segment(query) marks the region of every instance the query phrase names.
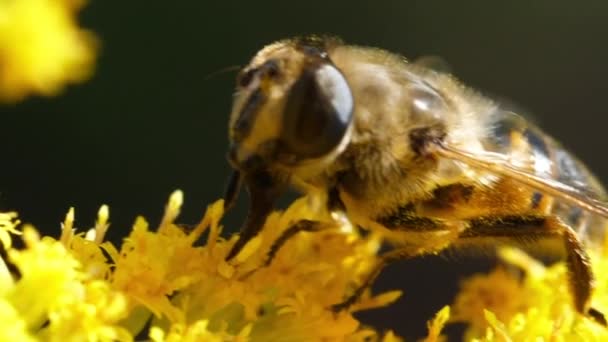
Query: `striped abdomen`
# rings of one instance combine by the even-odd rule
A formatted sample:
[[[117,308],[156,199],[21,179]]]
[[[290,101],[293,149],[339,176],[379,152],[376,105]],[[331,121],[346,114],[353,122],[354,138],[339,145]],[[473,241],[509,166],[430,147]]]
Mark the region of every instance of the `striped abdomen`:
[[[585,165],[552,138],[520,117],[510,112],[504,112],[499,114],[492,133],[487,139],[487,148],[508,155],[530,157],[526,161],[531,169],[536,175],[556,180],[576,188],[594,198],[603,199],[607,196],[603,187]],[[545,211],[556,215],[578,232],[580,237],[587,243],[603,241],[606,223],[606,219],[559,200],[550,198],[541,192],[535,192],[531,201],[531,206],[545,206]]]

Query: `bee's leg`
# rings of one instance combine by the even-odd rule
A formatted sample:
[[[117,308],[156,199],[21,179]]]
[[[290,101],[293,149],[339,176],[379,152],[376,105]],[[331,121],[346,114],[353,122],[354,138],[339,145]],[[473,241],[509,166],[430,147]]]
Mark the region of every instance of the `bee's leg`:
[[[582,244],[574,230],[555,216],[547,216],[528,215],[524,216],[515,216],[480,218],[471,220],[468,228],[460,235],[457,243],[467,244],[467,240],[473,240],[477,238],[506,238],[521,242],[531,241],[547,238],[559,238],[563,239],[568,271],[568,279],[574,302],[574,306],[577,311],[592,318],[603,325],[607,325],[606,319],[602,313],[595,309],[588,308],[593,288],[594,279],[589,258]]]
[[[317,221],[302,219],[289,226],[273,243],[270,248],[263,266],[265,267],[269,266],[276,255],[286,242],[298,233],[301,232],[315,232],[335,227],[335,223]],[[339,216],[346,218],[344,213],[345,209],[344,205],[340,199],[338,190],[335,187],[331,187],[328,192],[326,207],[329,213],[339,213]]]
[[[273,243],[270,248],[263,266],[269,266],[276,255],[286,242],[299,232],[313,232],[322,230],[330,225],[323,222],[303,219],[296,222],[288,227]]]
[[[338,312],[347,309],[358,301],[366,290],[371,287],[384,268],[393,262],[412,258],[428,254],[433,254],[443,250],[446,246],[439,246],[439,245],[435,248],[427,249],[416,247],[417,248],[410,247],[400,248],[381,255],[377,263],[365,279],[353,292],[347,299],[340,303],[332,305],[332,310]]]
[[[223,197],[225,202],[224,203],[224,211],[227,211],[233,207],[237,199],[240,192],[243,180],[243,177],[240,171],[236,170],[233,170],[228,181]]]
[[[267,254],[266,259],[260,268],[256,268],[245,274],[240,279],[242,280],[247,278],[261,268],[270,266],[279,250],[295,235],[300,232],[315,232],[323,230],[330,227],[331,224],[325,222],[302,219],[289,226],[271,245]]]
[[[340,303],[332,305],[332,310],[338,312],[347,309],[359,300],[365,290],[371,287],[376,279],[384,268],[393,262],[418,257],[424,255],[437,253],[448,247],[453,240],[456,239],[460,230],[453,226],[436,226],[432,231],[428,230],[429,236],[427,243],[422,245],[418,244],[398,248],[390,251],[379,256],[377,263],[361,284],[359,285],[347,299]]]
[[[248,213],[238,238],[226,256],[225,260],[229,261],[236,257],[249,241],[256,236],[262,229],[267,218],[273,210],[276,201],[282,193],[286,186],[286,183],[278,179],[268,172],[263,170],[249,174],[242,180],[239,172],[236,170],[231,179],[227,192],[228,202],[230,202],[230,198],[232,192],[237,193],[240,183],[244,181],[247,186],[250,196],[250,205]]]

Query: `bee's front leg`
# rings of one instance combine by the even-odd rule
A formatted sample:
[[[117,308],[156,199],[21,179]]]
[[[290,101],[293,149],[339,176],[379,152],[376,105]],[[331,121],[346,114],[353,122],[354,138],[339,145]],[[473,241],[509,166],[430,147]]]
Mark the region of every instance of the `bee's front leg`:
[[[347,221],[344,205],[340,199],[337,188],[333,187],[328,190],[325,206],[330,215],[335,222],[325,222],[313,220],[302,219],[290,225],[273,243],[270,248],[265,261],[263,267],[269,266],[272,262],[276,255],[286,242],[300,232],[316,232],[328,229],[335,228],[340,222],[336,221]]]
[[[278,252],[284,245],[287,241],[300,232],[314,232],[323,230],[332,224],[319,221],[307,220],[303,219],[298,221],[291,225],[274,241],[269,250],[265,261],[263,267],[269,266]]]
[[[231,177],[225,196],[227,205],[230,206],[234,201],[242,183],[244,181],[247,186],[250,196],[250,205],[248,213],[240,234],[238,238],[226,256],[225,260],[229,261],[236,257],[249,241],[256,236],[261,230],[267,218],[274,208],[275,202],[283,192],[286,186],[285,182],[271,173],[265,170],[258,170],[243,176],[239,171],[235,171]]]

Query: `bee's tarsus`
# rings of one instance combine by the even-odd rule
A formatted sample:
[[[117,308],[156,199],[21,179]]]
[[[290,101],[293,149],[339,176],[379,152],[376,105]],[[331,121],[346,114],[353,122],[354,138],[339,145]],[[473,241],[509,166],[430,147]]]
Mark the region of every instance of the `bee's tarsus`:
[[[348,309],[356,303],[360,299],[367,289],[371,287],[378,276],[382,270],[387,264],[382,258],[379,262],[368,276],[363,283],[358,286],[349,297],[342,302],[335,304],[331,306],[331,310],[337,313]]]
[[[330,308],[334,313],[338,313],[349,309],[352,305],[356,303],[364,292],[365,288],[359,288],[361,289],[360,293],[355,293],[346,300],[340,303],[332,305]]]
[[[595,321],[601,325],[605,327],[608,327],[608,323],[603,313],[596,309],[592,308],[590,308],[587,313],[588,316]]]

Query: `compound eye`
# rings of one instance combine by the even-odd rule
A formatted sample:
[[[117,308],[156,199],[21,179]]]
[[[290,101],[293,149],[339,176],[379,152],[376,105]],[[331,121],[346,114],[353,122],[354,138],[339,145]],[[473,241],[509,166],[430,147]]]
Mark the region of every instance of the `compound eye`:
[[[440,94],[435,90],[429,86],[422,84],[413,84],[409,90],[410,99],[411,103],[410,112],[412,116],[412,120],[418,122],[435,122],[441,120],[443,114],[446,109],[446,103]]]
[[[282,141],[286,146],[288,152],[294,155],[298,159],[308,159],[322,157],[337,147],[345,135],[352,120],[353,108],[353,98],[349,85],[340,71],[330,63],[323,63],[306,68],[291,88],[288,96],[283,115],[283,128]]]

